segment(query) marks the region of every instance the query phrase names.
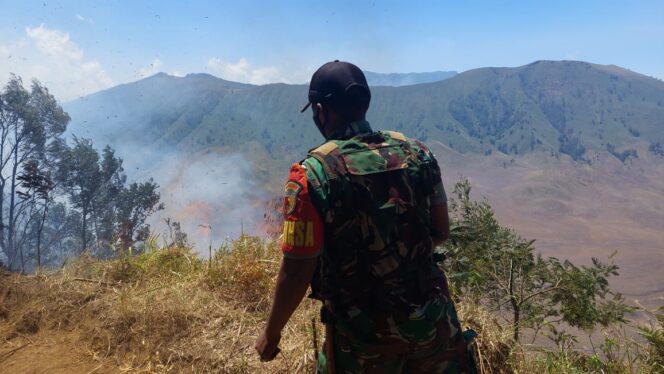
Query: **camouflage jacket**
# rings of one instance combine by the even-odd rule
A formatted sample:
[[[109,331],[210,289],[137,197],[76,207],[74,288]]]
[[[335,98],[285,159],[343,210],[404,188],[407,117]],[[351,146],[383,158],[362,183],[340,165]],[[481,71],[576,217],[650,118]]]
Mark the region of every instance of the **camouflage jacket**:
[[[348,320],[361,315],[373,321],[380,316],[392,316],[402,321],[432,297],[434,283],[431,278],[442,277],[432,260],[431,224],[429,210],[431,204],[445,201],[440,172],[436,159],[425,145],[396,132],[373,132],[366,121],[353,123],[326,143],[310,151],[307,158],[301,163],[304,167],[311,200],[322,221],[323,231],[323,242],[320,265],[312,285],[312,297],[325,301],[326,308],[335,319]]]

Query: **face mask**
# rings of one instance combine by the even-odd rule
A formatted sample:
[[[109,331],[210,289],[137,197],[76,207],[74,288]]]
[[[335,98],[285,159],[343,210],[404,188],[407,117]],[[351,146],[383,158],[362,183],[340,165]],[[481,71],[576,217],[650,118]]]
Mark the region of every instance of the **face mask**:
[[[324,126],[321,122],[317,114],[319,113],[315,112],[314,111],[314,115],[312,117],[315,124],[319,131],[323,136],[327,141],[327,137],[324,130]]]

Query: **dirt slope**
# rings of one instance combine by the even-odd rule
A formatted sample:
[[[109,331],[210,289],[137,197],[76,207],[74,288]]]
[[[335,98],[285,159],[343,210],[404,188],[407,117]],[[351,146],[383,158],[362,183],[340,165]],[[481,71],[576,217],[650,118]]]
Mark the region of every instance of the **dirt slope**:
[[[24,373],[28,374],[35,373],[71,374],[98,373],[121,373],[120,368],[102,360],[97,360],[81,346],[79,338],[76,333],[58,332],[53,329],[30,336],[21,336],[7,341],[0,345],[0,363],[5,373]]]

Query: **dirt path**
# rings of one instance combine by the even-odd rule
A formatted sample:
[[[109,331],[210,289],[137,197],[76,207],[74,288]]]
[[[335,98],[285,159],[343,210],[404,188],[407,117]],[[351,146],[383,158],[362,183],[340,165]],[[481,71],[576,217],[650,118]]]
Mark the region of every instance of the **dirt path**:
[[[29,374],[36,373],[99,374],[120,373],[120,369],[108,363],[96,360],[84,352],[83,348],[75,344],[78,339],[70,334],[52,331],[44,331],[35,335],[27,336],[20,336],[0,344],[0,371],[7,374],[22,373]]]

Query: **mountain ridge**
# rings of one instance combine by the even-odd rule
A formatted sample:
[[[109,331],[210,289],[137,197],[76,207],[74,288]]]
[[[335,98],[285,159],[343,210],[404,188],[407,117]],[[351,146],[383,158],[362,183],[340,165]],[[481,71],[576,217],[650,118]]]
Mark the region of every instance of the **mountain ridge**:
[[[496,152],[515,155],[543,150],[554,156],[565,154],[579,161],[588,161],[593,152],[608,151],[619,155],[630,150],[633,144],[649,141],[652,146],[664,142],[664,82],[619,67],[572,61],[543,61],[512,68],[480,68],[467,71],[445,80],[400,87],[372,86],[373,99],[368,119],[378,129],[393,129],[424,140],[439,140],[456,151],[485,154]],[[93,94],[66,104],[65,108],[72,116],[71,132],[98,142],[117,146],[128,141],[195,152],[210,147],[228,147],[240,151],[238,145],[257,141],[269,154],[294,158],[320,142],[320,136],[310,122],[310,116],[298,114],[306,99],[307,85],[272,84],[259,86],[233,82],[203,73],[177,77],[160,74]]]

